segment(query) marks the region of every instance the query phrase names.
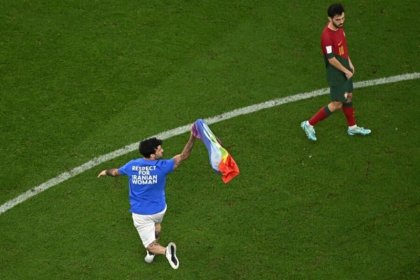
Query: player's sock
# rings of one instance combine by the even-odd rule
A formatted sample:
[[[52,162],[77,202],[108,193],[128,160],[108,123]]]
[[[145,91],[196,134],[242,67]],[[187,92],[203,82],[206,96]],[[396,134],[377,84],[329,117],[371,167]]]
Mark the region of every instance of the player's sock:
[[[351,127],[355,125],[356,123],[354,112],[354,108],[353,107],[352,102],[348,103],[344,103],[342,107],[342,110],[347,120],[348,126]]]
[[[323,107],[314,115],[308,120],[309,124],[313,126],[314,125],[319,122],[323,120],[332,114],[333,113],[329,110],[328,106],[324,106],[326,107]]]

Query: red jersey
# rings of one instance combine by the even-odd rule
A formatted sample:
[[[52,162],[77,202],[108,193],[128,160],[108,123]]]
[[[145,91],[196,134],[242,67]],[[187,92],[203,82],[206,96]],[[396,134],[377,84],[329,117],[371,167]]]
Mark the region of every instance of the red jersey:
[[[330,58],[334,56],[339,56],[347,60],[349,56],[348,51],[347,43],[344,31],[342,27],[335,31],[331,30],[327,25],[323,30],[321,36],[321,47],[322,51],[326,58]]]

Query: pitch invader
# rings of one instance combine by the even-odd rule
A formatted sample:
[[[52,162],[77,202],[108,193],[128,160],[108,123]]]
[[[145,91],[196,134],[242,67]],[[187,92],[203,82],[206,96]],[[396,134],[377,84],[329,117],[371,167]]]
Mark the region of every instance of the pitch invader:
[[[348,125],[347,135],[369,135],[372,130],[357,126],[354,114],[354,110],[352,102],[353,82],[352,78],[355,72],[355,68],[350,59],[344,29],[343,29],[345,18],[344,8],[341,4],[337,3],[329,6],[327,12],[329,21],[327,25],[323,30],[321,37],[321,46],[325,61],[327,76],[327,80],[330,87],[330,92],[331,102],[322,108],[308,120],[302,122],[301,126],[310,141],[317,141],[314,126],[319,122],[327,118],[334,112],[341,109],[345,115]]]

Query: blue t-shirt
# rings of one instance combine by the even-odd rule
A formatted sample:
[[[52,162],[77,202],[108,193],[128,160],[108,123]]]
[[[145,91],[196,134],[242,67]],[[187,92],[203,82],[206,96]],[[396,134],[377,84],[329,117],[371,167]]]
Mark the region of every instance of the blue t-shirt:
[[[142,158],[131,161],[118,169],[121,174],[129,177],[129,199],[131,207],[130,211],[133,213],[145,215],[155,214],[163,211],[166,206],[165,190],[166,180],[166,175],[174,170],[175,161],[172,159],[167,160],[163,159],[155,160],[148,160]]]

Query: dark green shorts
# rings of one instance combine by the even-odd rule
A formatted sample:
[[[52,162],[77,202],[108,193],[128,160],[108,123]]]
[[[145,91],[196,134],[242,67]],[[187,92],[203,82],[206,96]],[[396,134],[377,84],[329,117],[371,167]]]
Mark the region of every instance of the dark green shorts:
[[[346,100],[345,93],[352,93],[353,91],[353,83],[352,79],[348,79],[342,84],[335,86],[331,86],[330,89],[330,93],[331,101],[336,101],[345,102]]]

